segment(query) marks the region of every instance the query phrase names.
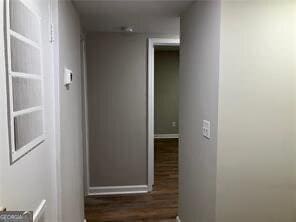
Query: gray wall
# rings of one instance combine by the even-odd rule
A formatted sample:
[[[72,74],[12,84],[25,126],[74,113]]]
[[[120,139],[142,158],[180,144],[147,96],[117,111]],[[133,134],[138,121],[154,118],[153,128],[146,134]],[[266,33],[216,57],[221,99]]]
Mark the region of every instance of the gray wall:
[[[147,159],[146,130],[147,90],[146,57],[147,53],[146,36],[141,34],[101,33],[91,33],[87,35],[87,40],[86,44],[87,48],[88,82],[89,138],[89,155],[90,187],[102,186],[144,185],[147,184]]]
[[[180,193],[179,204],[179,216],[183,222],[215,222],[216,190],[217,132],[218,114],[218,87],[219,67],[220,17],[220,7],[218,2],[211,1],[202,1],[194,4],[187,10],[181,18],[181,37],[180,60],[180,112],[179,121],[180,129],[179,168],[180,178],[179,189]],[[202,135],[202,120],[211,120],[211,140],[206,139]]]
[[[179,88],[178,90],[179,68],[179,50],[165,51],[160,50],[155,52],[155,90],[155,134],[178,134],[178,115],[179,113],[178,100]],[[173,122],[175,122],[177,126],[173,126]]]
[[[11,210],[36,210],[43,199],[47,200],[46,217],[46,221],[57,221],[57,215],[56,164],[54,130],[54,102],[54,75],[52,69],[52,47],[48,40],[49,14],[48,6],[49,2],[48,0],[43,1],[31,0],[31,2],[42,16],[42,25],[43,31],[42,39],[44,50],[43,60],[44,64],[44,82],[45,122],[46,138],[45,142],[41,144],[21,159],[14,164],[10,166],[9,155],[9,150],[7,110],[7,99],[6,76],[4,52],[3,25],[3,0],[0,0],[0,90],[0,205],[6,207]]]
[[[84,220],[83,179],[83,153],[82,130],[82,116],[81,69],[81,67],[80,33],[81,34],[79,17],[75,9],[70,1],[59,1],[58,8],[59,6],[59,25],[58,23],[59,31],[59,71],[60,75],[59,84],[59,94],[60,110],[58,111],[60,114],[60,151],[59,155],[60,167],[60,197],[61,203],[60,210],[62,222],[75,221],[80,222]],[[63,83],[65,66],[73,71],[73,82],[68,91]]]
[[[296,146],[292,133],[295,128],[295,89],[295,74],[296,66],[295,59],[296,1],[290,1],[255,1],[235,2],[222,2],[221,39],[221,60],[219,92],[219,133],[218,156],[217,195],[217,221],[222,222],[267,222],[271,221],[292,222],[296,221],[295,200],[295,152]]]

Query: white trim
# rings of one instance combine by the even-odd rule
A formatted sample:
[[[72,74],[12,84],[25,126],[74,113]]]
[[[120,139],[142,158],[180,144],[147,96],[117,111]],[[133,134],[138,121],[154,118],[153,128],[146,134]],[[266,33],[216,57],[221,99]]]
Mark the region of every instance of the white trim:
[[[152,191],[154,182],[154,47],[157,46],[179,46],[180,44],[180,39],[176,39],[154,38],[149,38],[148,41],[148,136],[147,134],[148,140],[148,185],[149,191]]]
[[[132,194],[143,193],[147,193],[148,191],[148,186],[146,185],[135,185],[133,186],[110,186],[94,187],[90,187],[88,193],[89,196],[98,195],[110,195],[127,194]]]
[[[29,79],[38,80],[42,80],[42,75],[33,74],[29,74],[18,72],[11,72],[10,74],[12,77],[16,77]]]
[[[38,43],[35,42],[16,32],[10,29],[9,31],[11,36],[15,37],[17,39],[30,45],[31,46],[35,47],[36,49],[41,50],[41,48]]]
[[[10,1],[6,1],[5,17],[6,21],[6,28],[5,26],[6,34],[6,53],[7,59],[6,57],[7,64],[7,68],[6,72],[8,72],[8,88],[9,96],[8,94],[9,100],[9,111],[8,109],[9,117],[9,127],[10,133],[9,138],[10,144],[10,148],[11,162],[13,162],[13,157],[12,152],[16,151],[15,150],[15,144],[14,137],[15,139],[14,130],[14,120],[12,116],[13,108],[13,97],[12,92],[13,94],[12,83],[12,78],[10,74],[11,72],[11,52],[10,31],[9,33],[10,27]]]
[[[154,138],[159,139],[164,139],[175,138],[179,138],[179,134],[155,134]]]
[[[46,206],[46,200],[43,200],[36,210],[33,215],[33,222],[38,222],[39,219],[41,219],[45,212]]]
[[[18,111],[12,112],[12,118],[22,115],[28,114],[34,112],[38,111],[42,111],[43,110],[42,106],[36,106],[38,107],[33,107],[26,109]]]
[[[61,142],[61,100],[60,96],[61,94],[61,90],[60,86],[62,83],[60,79],[60,52],[59,48],[60,42],[59,35],[57,35],[58,31],[59,23],[58,2],[54,0],[50,0],[51,12],[53,14],[51,17],[51,21],[54,25],[55,30],[54,35],[55,40],[53,44],[52,50],[53,54],[53,64],[54,86],[54,121],[55,119],[54,125],[55,133],[54,142],[56,149],[52,149],[55,153],[56,159],[55,164],[56,162],[56,177],[57,181],[56,186],[56,206],[57,222],[61,222],[63,220],[62,215],[62,182],[64,178],[62,175],[62,166],[61,155],[62,151]]]
[[[34,139],[24,146],[20,148],[17,150],[12,150],[12,162],[14,162],[21,158],[22,157],[26,154],[30,152],[36,147],[40,144],[44,142],[45,140],[45,136],[43,135],[40,136]]]
[[[179,216],[176,217],[176,222],[181,222],[181,220]]]

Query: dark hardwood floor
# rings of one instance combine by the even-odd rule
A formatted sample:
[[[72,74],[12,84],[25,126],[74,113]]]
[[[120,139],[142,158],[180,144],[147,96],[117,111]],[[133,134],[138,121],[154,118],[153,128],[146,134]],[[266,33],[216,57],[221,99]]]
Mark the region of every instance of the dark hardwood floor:
[[[178,139],[157,139],[155,142],[155,184],[153,192],[145,194],[126,195],[104,196],[97,196],[87,197],[85,203],[85,214],[88,222],[174,222],[177,215],[178,187]]]

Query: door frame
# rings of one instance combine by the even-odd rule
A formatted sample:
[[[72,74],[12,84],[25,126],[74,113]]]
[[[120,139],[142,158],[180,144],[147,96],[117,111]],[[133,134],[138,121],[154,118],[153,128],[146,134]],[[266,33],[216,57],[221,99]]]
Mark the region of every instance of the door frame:
[[[154,180],[154,61],[154,55],[155,49],[154,51],[155,46],[180,46],[180,39],[178,38],[149,38],[148,41],[148,134],[147,144],[148,148],[148,190],[151,191],[153,190]]]

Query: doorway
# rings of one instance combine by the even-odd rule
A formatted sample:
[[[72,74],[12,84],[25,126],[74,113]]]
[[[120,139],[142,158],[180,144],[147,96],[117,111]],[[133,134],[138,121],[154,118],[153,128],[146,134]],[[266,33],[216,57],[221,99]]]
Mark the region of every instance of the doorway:
[[[170,50],[174,49],[179,48],[180,44],[180,40],[178,39],[150,38],[148,46],[148,187],[149,191],[153,191],[153,186],[155,183],[155,130],[155,106],[155,67],[155,54],[158,49],[165,49]],[[173,127],[177,127],[177,122],[172,120],[171,125]],[[167,137],[162,139],[168,139]]]
[[[178,156],[179,120],[178,116],[179,110],[178,91],[179,81],[179,46],[156,46],[154,53],[154,131],[155,134],[154,139],[154,178],[153,192],[158,193],[163,193],[167,194],[167,200],[170,200],[169,207],[177,212],[178,202]]]

